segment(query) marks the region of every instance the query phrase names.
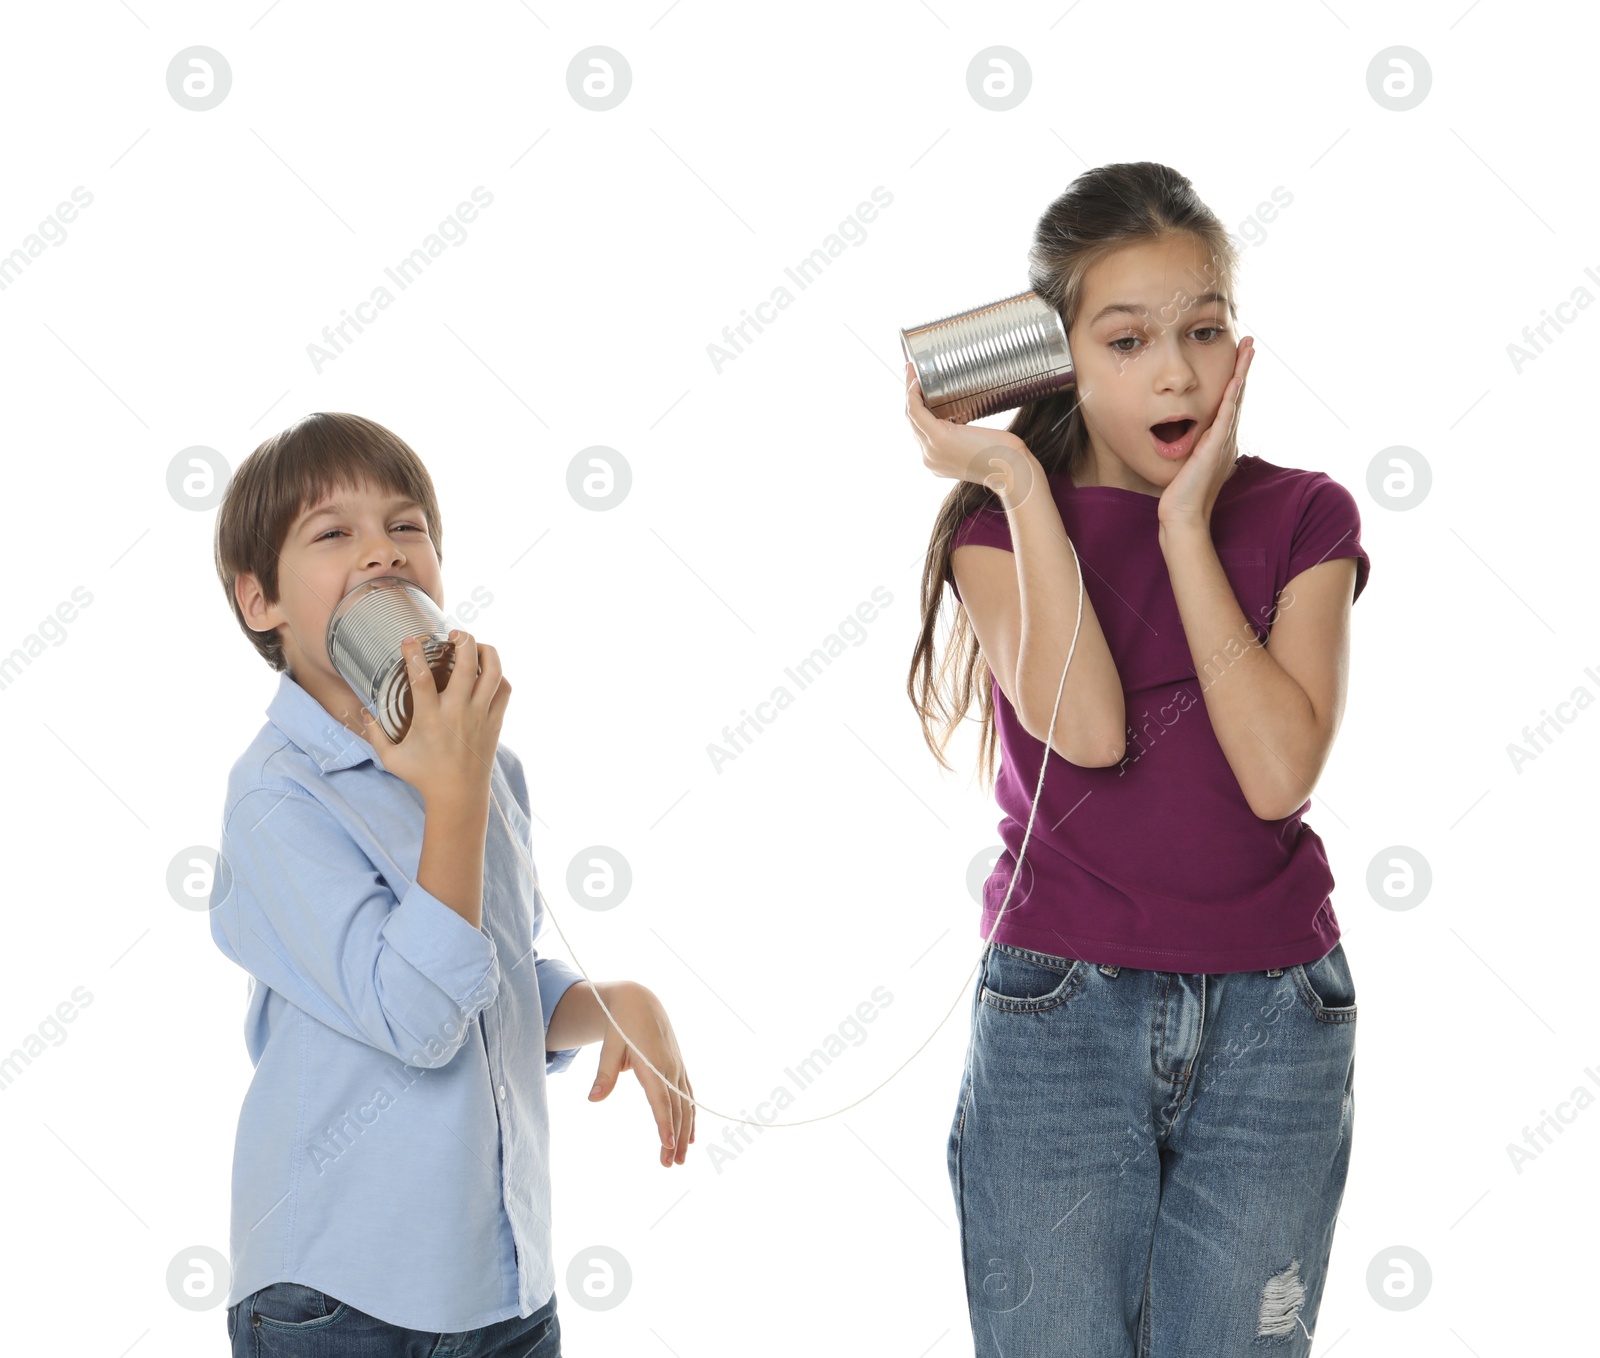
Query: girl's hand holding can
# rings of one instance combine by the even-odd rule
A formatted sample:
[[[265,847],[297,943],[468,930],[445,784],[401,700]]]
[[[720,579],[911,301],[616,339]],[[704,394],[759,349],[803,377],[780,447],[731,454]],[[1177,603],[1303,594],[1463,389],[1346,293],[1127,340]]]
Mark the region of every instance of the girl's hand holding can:
[[[412,719],[402,742],[391,742],[370,712],[363,709],[363,735],[378,753],[382,767],[417,788],[427,806],[441,799],[487,797],[504,715],[512,689],[504,676],[494,647],[478,644],[470,633],[456,630],[449,635],[456,645],[454,666],[442,690],[437,686],[418,638],[408,638],[401,644],[411,696]]]
[[[1019,503],[1031,486],[1043,481],[1036,459],[1020,438],[1007,431],[938,418],[925,404],[912,362],[905,362],[906,413],[923,448],[923,464],[937,476],[983,484],[1009,502]]]

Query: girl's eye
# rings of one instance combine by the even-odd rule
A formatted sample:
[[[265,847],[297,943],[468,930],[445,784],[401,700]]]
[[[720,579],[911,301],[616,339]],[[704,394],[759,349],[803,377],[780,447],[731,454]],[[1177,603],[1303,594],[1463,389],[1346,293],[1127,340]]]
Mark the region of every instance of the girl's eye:
[[[1225,332],[1225,327],[1212,325],[1199,327],[1188,333],[1195,335],[1206,332],[1211,333],[1211,338],[1198,341],[1203,344],[1213,344],[1219,336]],[[1109,342],[1109,346],[1117,353],[1123,355],[1131,354],[1134,350],[1117,347],[1125,343],[1136,344],[1140,342],[1137,336],[1123,336]]]
[[[322,534],[314,541],[321,541],[335,534],[343,533],[342,529],[333,529]],[[395,526],[398,528],[408,528],[414,531],[423,532],[424,530],[418,526],[413,524],[406,523]]]

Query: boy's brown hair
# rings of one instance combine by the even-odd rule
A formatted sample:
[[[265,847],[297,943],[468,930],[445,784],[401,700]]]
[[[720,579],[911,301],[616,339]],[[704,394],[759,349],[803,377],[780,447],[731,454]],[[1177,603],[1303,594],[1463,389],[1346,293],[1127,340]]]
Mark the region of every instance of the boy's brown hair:
[[[259,445],[233,473],[217,516],[213,555],[217,572],[240,628],[275,672],[288,666],[277,630],[257,631],[249,626],[237,600],[235,582],[245,572],[254,572],[269,603],[279,600],[279,558],[290,529],[302,513],[337,489],[365,483],[415,500],[422,507],[437,556],[442,564],[442,524],[432,480],[420,458],[401,438],[375,422],[354,414],[317,412],[305,416]]]

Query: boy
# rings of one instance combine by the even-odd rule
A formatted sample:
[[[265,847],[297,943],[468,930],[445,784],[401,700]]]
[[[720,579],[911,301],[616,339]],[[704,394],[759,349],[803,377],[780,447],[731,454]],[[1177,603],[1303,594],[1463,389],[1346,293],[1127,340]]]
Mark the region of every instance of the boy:
[[[211,930],[219,949],[251,975],[244,1038],[255,1070],[240,1113],[233,1170],[228,1327],[235,1355],[258,1352],[257,1335],[278,1352],[446,1352],[473,1342],[474,1357],[559,1355],[551,1250],[546,1075],[569,1067],[581,1045],[604,1039],[591,1099],[604,1098],[633,1057],[571,964],[535,954],[543,904],[499,814],[491,815],[491,789],[529,862],[529,790],[520,760],[497,740],[511,692],[495,650],[458,631],[456,666],[438,691],[414,639],[405,646],[414,717],[403,742],[391,743],[331,661],[324,640],[330,612],[351,589],[379,575],[407,578],[443,607],[440,518],[430,476],[412,449],[385,428],[355,415],[317,413],[264,442],[236,470],[217,518],[215,565],[241,628],[280,678],[265,725],[230,772],[212,899]],[[597,983],[618,1024],[689,1099],[674,1094],[646,1066],[636,1069],[658,1122],[663,1167],[683,1163],[694,1134],[694,1098],[669,1021],[656,996],[634,981]]]

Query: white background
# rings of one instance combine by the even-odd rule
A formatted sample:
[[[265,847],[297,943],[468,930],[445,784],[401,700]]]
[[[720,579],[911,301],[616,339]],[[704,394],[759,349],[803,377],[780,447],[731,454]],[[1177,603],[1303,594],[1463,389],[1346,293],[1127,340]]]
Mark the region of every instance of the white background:
[[[970,865],[997,845],[997,810],[973,778],[975,724],[936,767],[905,694],[924,550],[942,496],[904,419],[897,330],[1025,289],[1025,251],[1038,214],[1084,168],[1131,159],[1176,166],[1242,241],[1241,327],[1258,338],[1240,444],[1274,463],[1325,470],[1356,493],[1374,573],[1354,616],[1349,709],[1307,819],[1325,841],[1361,1008],[1354,1152],[1314,1352],[1363,1355],[1555,1353],[1582,1343],[1600,1113],[1568,1103],[1569,1126],[1519,1174],[1506,1146],[1600,1075],[1593,1019],[1592,708],[1519,773],[1507,746],[1577,688],[1600,694],[1591,593],[1597,312],[1586,310],[1518,373],[1506,347],[1600,271],[1588,146],[1597,28],[1569,6],[1415,5],[718,4],[191,5],[131,2],[7,8],[0,74],[7,143],[0,254],[24,245],[77,185],[94,201],[0,293],[8,481],[0,655],[34,646],[0,691],[6,757],[7,945],[0,957],[0,1053],[20,1045],[80,985],[93,1001],[1,1095],[10,1350],[112,1355],[224,1353],[223,1309],[187,1310],[168,1291],[169,1266],[194,1246],[227,1251],[231,1143],[250,1069],[240,1033],[246,983],[166,881],[180,854],[216,842],[227,769],[259,728],[277,680],[240,635],[210,562],[214,516],[168,491],[173,459],[198,445],[231,465],[307,410],[358,411],[393,429],[422,455],[440,492],[447,603],[493,594],[472,625],[517,685],[503,735],[530,770],[537,864],[555,917],[540,946],[664,998],[702,1100],[732,1114],[751,1107],[879,985],[894,1003],[786,1116],[815,1117],[858,1099],[939,1032],[888,1087],[836,1119],[764,1133],[717,1172],[705,1152],[729,1124],[705,1111],[687,1165],[664,1171],[638,1083],[587,1103],[597,1045],[552,1084],[556,1274],[597,1243],[630,1261],[632,1292],[608,1312],[558,1292],[566,1350],[575,1355],[865,1352],[914,1358],[972,1352],[945,1149],[965,1051],[968,986],[981,944]],[[881,585],[894,599],[847,654],[720,774],[706,747]],[[456,245],[319,374],[306,350],[480,184],[494,197]],[[719,374],[706,350],[881,184],[894,198],[828,271]],[[628,859],[635,886],[616,910],[584,910],[564,888],[568,863],[596,843]],[[968,62],[993,44],[1024,54],[1033,87],[1010,112],[986,110],[967,91]],[[567,466],[592,444],[616,449],[633,470],[629,498],[597,514],[568,493]],[[194,44],[221,51],[233,71],[227,99],[195,113],[168,94],[168,62]],[[620,51],[633,71],[627,99],[596,113],[568,93],[568,62],[594,44]],[[1426,58],[1432,89],[1409,111],[1387,109],[1367,86],[1373,56],[1401,44]],[[1367,485],[1373,459],[1398,444],[1432,468],[1432,493],[1413,510],[1387,509]],[[1425,900],[1379,902],[1367,879],[1399,847],[1432,870]],[[1427,1259],[1432,1290],[1408,1311],[1379,1303],[1393,1246]],[[35,634],[79,586],[93,599],[42,649]],[[1268,224],[1256,212],[1281,187],[1293,200]]]

